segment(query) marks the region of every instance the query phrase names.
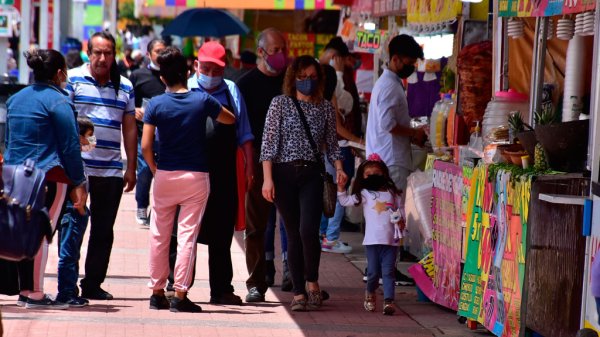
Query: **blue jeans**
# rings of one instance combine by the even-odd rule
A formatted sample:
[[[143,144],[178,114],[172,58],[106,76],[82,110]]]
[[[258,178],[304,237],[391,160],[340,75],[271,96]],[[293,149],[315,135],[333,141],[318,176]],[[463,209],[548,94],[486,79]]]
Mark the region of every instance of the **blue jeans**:
[[[59,249],[58,278],[58,296],[65,297],[75,296],[78,294],[77,283],[79,275],[79,267],[80,251],[83,239],[87,226],[89,215],[89,211],[86,207],[86,214],[82,215],[74,208],[71,201],[67,201],[65,214],[63,216],[60,223],[59,238],[60,242]]]
[[[379,276],[383,279],[384,300],[394,300],[395,292],[395,266],[398,247],[387,245],[366,245],[367,265],[367,284],[366,289],[368,293],[374,293],[379,286]]]
[[[146,162],[143,157],[141,149],[141,139],[138,142],[137,170],[137,179],[136,186],[135,197],[137,204],[137,208],[148,208],[150,201],[149,196],[153,175]]]
[[[270,261],[274,260],[275,252],[275,243],[274,245],[275,238],[276,218],[277,212],[276,207],[272,207],[272,209],[270,212],[265,234],[265,259]],[[283,218],[280,218],[279,228],[280,230],[280,236],[282,256],[282,260],[287,260],[287,237],[284,225]]]
[[[328,219],[323,215],[321,219],[320,234],[326,236],[328,242],[339,240],[341,224],[344,218],[345,212],[345,208],[338,202],[336,202],[336,209],[333,217]],[[343,167],[344,171],[349,177],[346,187],[349,187],[350,181],[354,174],[354,168],[355,158],[352,153],[350,147],[342,147],[340,148],[343,159]],[[335,181],[336,175],[336,170],[333,164],[328,159],[325,162],[327,172],[331,174]]]

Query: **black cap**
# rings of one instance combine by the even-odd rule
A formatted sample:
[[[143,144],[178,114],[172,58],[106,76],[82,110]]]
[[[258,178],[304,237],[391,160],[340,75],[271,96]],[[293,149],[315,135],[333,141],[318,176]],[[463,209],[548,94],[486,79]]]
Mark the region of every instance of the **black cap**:
[[[333,38],[329,41],[329,42],[325,47],[326,51],[328,49],[332,49],[336,51],[339,55],[344,57],[347,56],[351,55],[349,51],[348,47],[341,37],[337,36]]]

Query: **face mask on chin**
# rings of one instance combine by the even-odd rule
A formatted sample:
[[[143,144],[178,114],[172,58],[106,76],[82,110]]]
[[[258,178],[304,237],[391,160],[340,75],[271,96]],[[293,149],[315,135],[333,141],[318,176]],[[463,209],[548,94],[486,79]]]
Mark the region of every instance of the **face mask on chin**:
[[[160,67],[157,65],[152,61],[150,61],[149,65],[148,65],[150,69],[157,71],[160,71]]]

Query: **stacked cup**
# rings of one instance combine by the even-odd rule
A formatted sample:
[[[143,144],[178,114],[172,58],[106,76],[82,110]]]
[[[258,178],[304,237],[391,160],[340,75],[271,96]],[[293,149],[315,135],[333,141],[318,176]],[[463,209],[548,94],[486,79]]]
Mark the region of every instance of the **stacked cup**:
[[[508,36],[514,39],[520,38],[523,37],[524,33],[524,22],[516,18],[510,18],[508,22],[507,27]]]
[[[557,21],[557,25],[556,34],[557,38],[561,40],[569,40],[573,38],[575,31],[575,24],[573,20],[565,17],[563,17]]]
[[[594,35],[595,27],[595,11],[589,11],[591,12],[587,12],[584,14],[583,25],[583,30],[582,35],[587,36]]]
[[[585,13],[580,13],[576,15],[575,24],[575,34],[579,36],[582,36],[584,31],[584,25]]]

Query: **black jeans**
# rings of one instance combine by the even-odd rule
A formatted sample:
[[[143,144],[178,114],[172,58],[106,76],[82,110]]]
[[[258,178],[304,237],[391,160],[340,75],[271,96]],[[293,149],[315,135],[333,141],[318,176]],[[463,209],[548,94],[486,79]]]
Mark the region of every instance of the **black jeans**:
[[[322,203],[323,183],[318,164],[311,162],[293,162],[293,163],[273,164],[273,177],[275,188],[275,203],[283,219],[288,238],[288,261],[295,295],[306,294],[305,282],[318,282],[321,248],[319,240],[319,228],[323,205]]]
[[[80,284],[82,289],[88,289],[93,290],[98,288],[104,282],[107,271],[114,238],[114,234],[113,230],[123,190],[123,178],[115,177],[101,177],[89,176],[89,183],[90,209],[90,233],[85,268],[85,275]]]

